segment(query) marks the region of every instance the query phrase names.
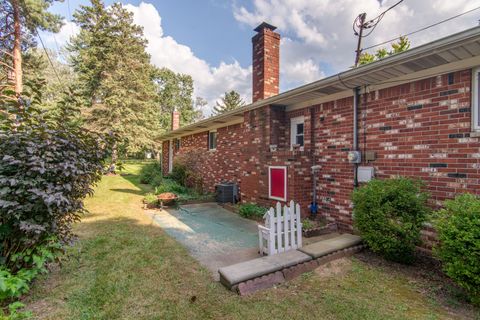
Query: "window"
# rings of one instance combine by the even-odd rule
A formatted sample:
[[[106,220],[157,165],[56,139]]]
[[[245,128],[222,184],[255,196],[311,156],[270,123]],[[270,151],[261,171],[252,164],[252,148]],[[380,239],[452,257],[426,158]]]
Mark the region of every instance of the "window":
[[[178,151],[180,149],[181,145],[181,139],[179,138],[175,140],[175,149]]]
[[[300,117],[296,117],[291,119],[291,149],[292,151],[294,146],[299,146],[301,151],[302,149],[303,151],[304,141],[304,118],[305,117],[301,116]]]
[[[270,166],[268,171],[269,183],[269,198],[282,201],[286,201],[287,195],[287,168],[284,166]]]
[[[473,69],[472,78],[472,126],[473,130],[478,131],[480,131],[480,67],[476,67],[478,68]]]
[[[208,149],[211,150],[215,150],[217,145],[217,132],[215,131],[209,131],[208,140]]]

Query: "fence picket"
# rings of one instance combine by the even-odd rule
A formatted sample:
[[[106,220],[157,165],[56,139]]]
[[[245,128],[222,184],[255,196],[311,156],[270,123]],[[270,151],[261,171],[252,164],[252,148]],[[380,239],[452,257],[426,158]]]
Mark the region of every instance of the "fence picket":
[[[284,206],[284,213],[282,217],[283,229],[282,227],[283,237],[283,241],[284,239],[283,246],[283,251],[287,251],[290,249],[289,240],[288,235],[289,237],[289,222],[288,218],[290,215],[290,211],[288,207],[286,206]]]
[[[302,247],[302,225],[300,217],[300,205],[297,203],[295,207],[296,222],[297,224],[296,230],[297,236],[297,246],[298,248]]]
[[[267,253],[270,255],[294,249],[300,248],[302,245],[302,229],[300,209],[300,205],[290,201],[289,206],[284,204],[283,209],[279,202],[276,203],[275,209],[271,207],[264,215],[265,222],[265,226],[259,226],[259,238],[260,254]],[[264,240],[268,243],[265,245]]]

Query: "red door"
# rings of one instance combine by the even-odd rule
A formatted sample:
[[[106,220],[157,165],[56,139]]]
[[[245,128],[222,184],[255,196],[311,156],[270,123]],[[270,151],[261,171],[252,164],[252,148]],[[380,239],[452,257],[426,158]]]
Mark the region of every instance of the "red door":
[[[277,200],[286,201],[287,195],[287,168],[282,166],[273,166],[269,168],[269,198]]]

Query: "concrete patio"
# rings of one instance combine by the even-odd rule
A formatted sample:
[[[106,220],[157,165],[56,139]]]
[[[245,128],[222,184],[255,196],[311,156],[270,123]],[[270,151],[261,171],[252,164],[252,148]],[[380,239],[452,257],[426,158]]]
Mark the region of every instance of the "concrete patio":
[[[153,218],[168,234],[184,245],[195,259],[212,272],[215,279],[219,281],[218,269],[227,266],[259,257],[258,250],[258,244],[257,223],[251,220],[245,219],[229,211],[214,203],[204,203],[200,204],[183,205],[176,209],[169,209],[149,211]]]

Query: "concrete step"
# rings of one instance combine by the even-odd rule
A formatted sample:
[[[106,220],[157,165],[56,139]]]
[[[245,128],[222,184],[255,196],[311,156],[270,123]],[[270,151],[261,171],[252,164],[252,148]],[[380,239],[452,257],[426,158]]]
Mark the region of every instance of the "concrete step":
[[[297,250],[291,250],[286,252],[277,254],[275,255],[258,258],[219,269],[220,279],[221,283],[230,288],[239,283],[284,269],[291,266],[311,260],[312,257]]]
[[[329,254],[333,252],[354,246],[359,245],[362,241],[360,237],[355,235],[349,234],[344,234],[328,239],[314,243],[298,249],[300,251],[316,259]]]

